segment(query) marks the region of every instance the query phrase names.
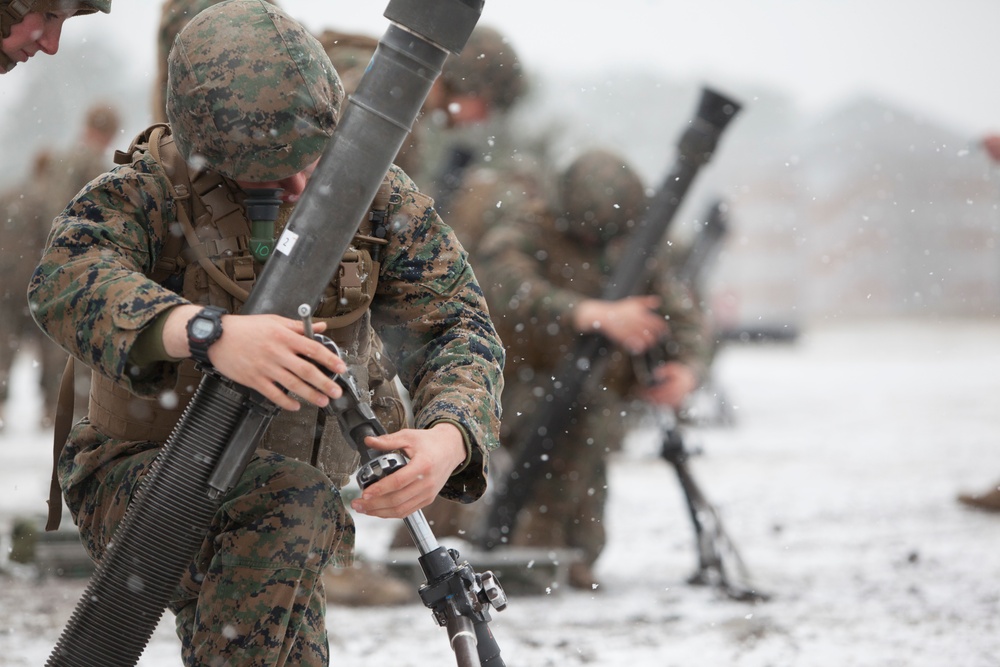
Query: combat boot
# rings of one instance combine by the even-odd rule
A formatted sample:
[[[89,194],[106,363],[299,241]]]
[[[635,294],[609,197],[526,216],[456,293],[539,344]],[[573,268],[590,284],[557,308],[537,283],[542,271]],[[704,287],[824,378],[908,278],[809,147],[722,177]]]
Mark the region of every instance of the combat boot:
[[[990,491],[980,494],[959,494],[958,501],[967,506],[990,512],[1000,512],[1000,486],[994,486]]]
[[[347,606],[393,606],[418,602],[417,586],[408,583],[388,573],[385,568],[366,563],[355,563],[353,567],[345,568],[328,567],[324,570],[323,579],[327,601],[332,604]]]

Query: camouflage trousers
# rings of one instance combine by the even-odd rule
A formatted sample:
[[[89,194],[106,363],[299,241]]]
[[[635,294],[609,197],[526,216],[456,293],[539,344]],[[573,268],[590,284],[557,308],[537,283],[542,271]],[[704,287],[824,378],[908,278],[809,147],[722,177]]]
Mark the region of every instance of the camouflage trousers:
[[[547,475],[537,481],[519,515],[510,543],[516,546],[568,547],[580,550],[586,564],[594,564],[607,544],[604,518],[607,499],[607,458],[610,451],[618,449],[624,434],[624,420],[617,409],[607,405],[592,404],[577,418],[565,426],[564,432],[555,437],[553,449],[548,452]],[[508,387],[504,393],[505,414],[515,414],[502,425],[502,442],[511,445],[513,459],[517,459],[517,445],[526,439],[521,431],[532,425],[535,400],[528,386],[522,391]]]
[[[169,608],[176,614],[176,630],[182,644],[183,663],[189,667],[328,666],[329,651],[325,620],[325,597],[321,574],[326,564],[350,565],[354,541],[354,526],[337,490],[326,475],[312,466],[262,449],[251,461],[235,488],[225,496],[200,550],[181,581]],[[115,460],[95,474],[93,482],[66,495],[91,557],[99,559],[159,449],[154,449]]]

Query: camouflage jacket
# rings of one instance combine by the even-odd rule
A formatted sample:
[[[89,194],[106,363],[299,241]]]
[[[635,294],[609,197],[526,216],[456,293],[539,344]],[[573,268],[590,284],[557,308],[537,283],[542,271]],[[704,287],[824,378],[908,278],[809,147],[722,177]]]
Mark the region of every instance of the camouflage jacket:
[[[571,320],[573,308],[584,299],[600,297],[621,253],[626,239],[622,238],[606,246],[583,243],[560,229],[559,220],[549,209],[536,202],[492,227],[479,244],[477,270],[483,281],[496,326],[507,348],[506,378],[509,386],[539,378],[549,378],[572,350],[577,337]],[[653,353],[658,360],[671,359],[690,365],[700,375],[707,359],[709,339],[702,310],[690,293],[662,270],[646,293],[658,294],[662,300],[661,312],[669,321],[671,335]],[[626,398],[639,381],[634,371],[640,364],[621,350],[610,346],[611,363],[607,367],[600,393],[610,401]]]
[[[485,491],[485,467],[489,450],[497,446],[504,353],[464,250],[424,196],[400,169],[390,171],[395,204],[390,209],[390,236],[382,254],[378,290],[370,308],[371,320],[411,396],[416,428],[425,428],[439,421],[452,421],[463,429],[471,446],[471,459],[464,469],[452,476],[441,495],[469,503]],[[129,354],[139,335],[165,310],[189,300],[149,278],[178,219],[175,202],[168,195],[169,182],[160,164],[148,155],[93,180],[55,220],[47,245],[27,291],[36,321],[48,335],[78,359],[137,396],[155,397],[174,388],[179,364],[164,362],[140,370],[130,366]],[[73,428],[60,464],[60,479],[64,491],[95,473],[105,463],[126,453],[155,446],[149,442],[113,440],[84,419]]]

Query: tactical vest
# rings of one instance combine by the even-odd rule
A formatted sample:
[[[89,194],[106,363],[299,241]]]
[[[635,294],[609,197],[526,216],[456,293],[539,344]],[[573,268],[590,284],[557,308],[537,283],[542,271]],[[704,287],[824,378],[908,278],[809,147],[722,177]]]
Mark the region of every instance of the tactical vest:
[[[242,203],[243,193],[220,175],[212,172],[192,172],[177,150],[167,126],[159,123],[137,136],[127,152],[116,152],[115,161],[119,164],[135,163],[148,153],[162,166],[169,179],[170,194],[181,229],[173,231],[149,277],[170,287],[195,304],[217,306],[238,314],[263,266],[254,260],[249,249],[250,223]],[[388,208],[400,202],[400,196],[393,192],[387,176],[380,187],[367,215],[316,309],[316,321],[327,322],[326,334],[337,343],[364,396],[370,396],[374,412],[390,433],[405,426],[405,408],[393,379],[396,373],[370,323],[369,307],[377,287],[380,250],[386,245]],[[176,408],[165,407],[160,400],[137,397],[101,373],[93,373],[88,416],[92,424],[104,434],[120,440],[165,442],[202,378],[193,361],[187,359],[180,364],[175,392],[178,398]],[[327,473],[338,487],[347,484],[360,459],[341,433],[335,418],[327,426],[325,412],[307,403],[299,412],[278,412],[261,442],[262,448],[312,463]]]

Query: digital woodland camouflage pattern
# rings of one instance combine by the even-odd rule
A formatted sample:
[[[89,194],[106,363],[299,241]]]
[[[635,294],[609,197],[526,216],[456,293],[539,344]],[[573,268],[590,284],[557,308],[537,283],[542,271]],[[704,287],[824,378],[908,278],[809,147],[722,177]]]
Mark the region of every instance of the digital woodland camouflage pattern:
[[[51,218],[47,222],[44,215],[50,204],[45,191],[45,174],[49,169],[50,153],[39,152],[27,177],[0,194],[0,406],[9,398],[9,378],[14,359],[21,350],[30,349],[34,345],[54,347],[37,328],[31,316],[25,294],[30,278],[44,245]],[[55,398],[46,392],[46,399]]]
[[[349,565],[353,554],[353,524],[333,483],[321,470],[261,448],[224,505],[174,604],[186,665],[212,665],[212,655],[244,664],[326,665],[328,661],[323,613],[323,589],[317,574],[330,562]],[[498,444],[504,351],[489,318],[484,297],[457,239],[404,172],[394,168],[390,173],[389,235],[381,257],[378,288],[369,316],[411,397],[417,429],[445,420],[462,428],[472,448],[467,466],[450,478],[441,496],[467,502],[485,492],[487,452]],[[58,218],[28,291],[37,324],[71,354],[136,395],[168,401],[177,399],[178,364],[169,358],[137,368],[128,358],[140,334],[168,309],[189,299],[148,278],[180,219],[164,167],[147,153],[139,153],[134,160],[91,182]],[[57,468],[64,494],[90,552],[98,558],[159,449],[160,442],[114,439],[84,420],[74,426]],[[243,28],[227,39],[198,20],[187,27],[178,39],[189,46],[176,57],[199,53],[216,63],[241,68],[210,55],[208,45],[195,44],[189,35],[221,45],[246,39],[255,45],[254,60],[263,42]],[[238,0],[217,6],[221,15],[243,9],[261,20],[254,28],[316,43],[257,0]],[[308,98],[286,94],[288,86],[310,86],[315,83],[292,78],[282,97],[298,117],[320,116],[315,128],[331,120],[330,105],[317,109]],[[224,116],[251,118],[254,104],[272,97],[220,97],[220,103],[233,105]],[[267,167],[288,162],[293,174],[314,159],[310,149],[293,148]],[[340,94],[327,78],[318,89],[329,98]],[[235,164],[253,151],[220,158]],[[285,116],[270,110],[263,118],[285,122]],[[233,124],[222,151],[239,136]],[[223,181],[234,197],[241,194],[235,182]],[[277,54],[274,70],[284,71]],[[190,62],[190,71],[200,71],[198,62]]]
[[[25,293],[54,218],[59,214],[67,202],[91,179],[105,172],[112,163],[102,150],[115,134],[119,125],[118,113],[107,104],[99,103],[91,107],[85,116],[82,139],[64,151],[42,151],[36,157],[34,166],[29,176],[15,187],[8,197],[13,204],[5,209],[3,238],[0,242],[0,280],[3,284],[3,314],[0,318],[0,338],[6,345],[0,354],[0,400],[6,400],[6,379],[13,357],[18,350],[35,344],[39,355],[40,380],[44,401],[43,423],[49,423],[55,414],[61,377],[66,364],[66,354],[40,331],[31,318]],[[78,393],[76,403],[85,412],[89,374],[76,378]]]
[[[468,503],[485,492],[486,450],[497,446],[503,351],[485,311],[485,302],[457,241],[418,192],[402,172],[395,171],[394,182],[400,187],[401,203],[393,212],[394,227],[381,269],[379,291],[372,309],[372,320],[397,364],[403,384],[410,387],[418,429],[443,420],[458,423],[469,436],[474,448],[468,466],[450,479],[441,496]],[[125,355],[144,323],[182,298],[139,275],[151,269],[157,258],[145,252],[146,247],[162,249],[162,241],[176,218],[157,214],[171,209],[165,198],[165,176],[148,157],[132,167],[121,167],[91,186],[57,222],[57,228],[33,281],[30,299],[39,306],[35,317],[44,330],[77,356],[91,360],[98,371],[111,374],[135,392],[149,396],[172,396],[175,376],[174,364],[164,363],[143,373],[127,364]],[[110,466],[130,467],[131,457],[151,444],[109,439],[84,420],[75,426],[59,464],[59,476],[72,512],[87,515],[80,499],[90,497]],[[338,563],[349,563],[351,542],[342,539],[339,551],[331,546]]]
[[[168,65],[171,87],[166,98],[166,112],[181,154],[192,164],[210,165],[211,169],[236,180],[258,182],[282,180],[318,159],[335,127],[344,97],[343,87],[321,44],[300,25],[276,7],[260,0],[257,4],[231,1],[218,4],[196,15],[176,38]],[[249,114],[231,113],[241,108],[254,110]]]
[[[631,261],[620,254],[625,240],[621,236],[609,243],[575,232],[583,224],[563,215],[564,205],[552,204],[547,207],[525,207],[496,222],[479,245],[476,266],[491,305],[494,321],[508,352],[503,399],[505,414],[500,440],[514,451],[530,437],[526,430],[534,425],[535,412],[552,390],[552,376],[574,348],[577,335],[571,318],[574,307],[586,298],[599,298],[618,261]],[[607,486],[606,458],[609,451],[617,448],[639,406],[632,404],[634,390],[640,387],[629,354],[609,344],[610,359],[600,385],[577,399],[573,420],[563,420],[548,459],[553,478],[536,484],[510,539],[510,544],[579,548],[586,563],[595,562],[606,542],[603,520]],[[703,313],[687,291],[667,278],[664,271],[649,292],[662,296],[662,312],[669,320],[671,336],[663,342],[663,356],[700,368],[709,351]],[[594,209],[615,212],[613,218],[624,225],[618,211],[641,212],[645,197],[631,168],[625,165],[626,177],[617,174],[624,164],[621,158],[605,152],[587,152],[566,170],[572,174],[578,165],[595,175],[614,174],[611,183],[624,186],[622,190],[595,188]]]
[[[224,496],[221,508],[208,532],[216,538],[206,539],[171,601],[185,665],[201,667],[237,664],[326,666],[329,661],[325,622],[325,598],[320,574],[329,563],[347,564],[355,537],[354,524],[335,489],[331,493],[329,479],[310,465],[264,452],[252,460],[236,487]],[[66,495],[78,509],[78,522],[85,546],[95,559],[100,558],[159,451],[139,446],[134,454],[113,461],[102,469],[100,480],[96,475]]]

